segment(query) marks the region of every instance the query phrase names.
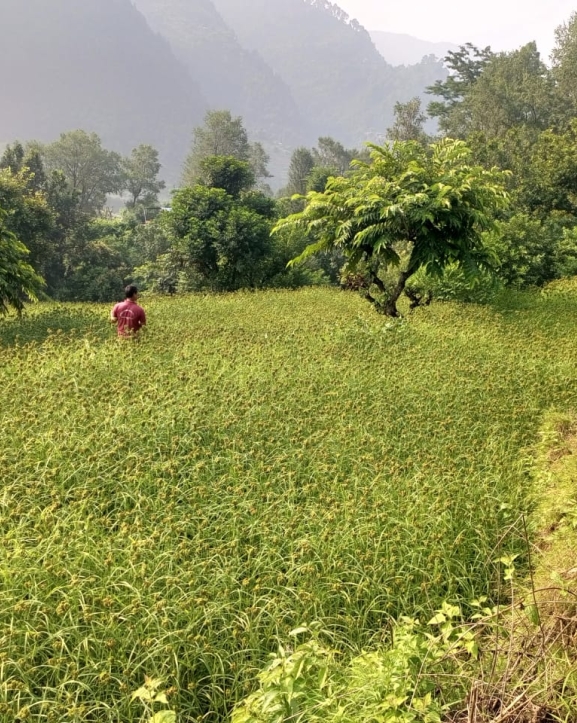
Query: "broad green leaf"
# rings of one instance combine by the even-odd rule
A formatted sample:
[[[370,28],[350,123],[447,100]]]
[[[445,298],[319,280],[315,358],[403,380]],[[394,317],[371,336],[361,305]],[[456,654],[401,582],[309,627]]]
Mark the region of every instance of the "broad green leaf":
[[[430,625],[438,625],[443,624],[447,622],[447,618],[442,612],[438,612],[428,623]]]

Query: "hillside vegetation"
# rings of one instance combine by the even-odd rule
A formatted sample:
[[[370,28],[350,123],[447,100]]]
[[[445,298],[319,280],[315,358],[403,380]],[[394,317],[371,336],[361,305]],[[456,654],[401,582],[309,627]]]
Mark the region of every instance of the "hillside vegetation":
[[[3,111],[0,120],[0,142],[11,142],[15,139],[48,141],[56,139],[63,131],[81,128],[99,133],[106,144],[116,150],[127,152],[137,143],[150,143],[160,150],[170,178],[176,180],[178,167],[182,161],[182,148],[188,144],[192,127],[201,120],[206,108],[206,101],[184,67],[178,63],[167,41],[155,34],[129,0],[57,0],[47,3],[43,0],[4,0],[0,5],[0,26],[8,29],[0,46],[0,64],[12,71],[3,74],[0,83]]]
[[[259,139],[293,145],[310,135],[305,119],[295,102],[290,89],[279,75],[275,74],[257,52],[247,50],[241,46],[233,31],[220,16],[211,0],[138,0],[137,6],[145,15],[152,28],[169,40],[175,53],[198,83],[211,108],[229,108],[243,117],[249,129],[258,134]]]
[[[423,94],[427,87],[447,74],[441,62],[425,62],[410,68],[394,68],[386,63],[375,47],[367,30],[335,4],[313,0],[277,0],[274,4],[264,0],[213,0],[216,7],[246,48],[259,52],[268,63],[288,84],[297,103],[317,135],[334,135],[346,144],[358,144],[363,140],[383,135],[393,118],[395,103]]]
[[[573,321],[577,308],[574,296],[506,295],[492,308],[443,303],[415,312],[409,322],[386,322],[356,296],[326,288],[304,291],[145,300],[150,329],[138,344],[118,344],[107,324],[108,307],[42,304],[23,317],[0,320],[0,466],[2,470],[0,633],[3,642],[0,720],[139,721],[143,710],[129,697],[147,675],[162,678],[180,720],[222,720],[235,702],[251,691],[267,656],[294,626],[319,619],[334,636],[335,643],[352,651],[381,642],[391,617],[435,610],[444,599],[464,605],[483,593],[495,602],[495,556],[524,551],[523,541],[507,531],[529,499],[528,457],[546,410],[576,408],[577,356]]]
[[[367,32],[359,26],[351,27],[337,7],[298,2],[275,3],[275,12],[247,0],[233,7],[207,0],[90,0],[80,3],[69,0],[3,0],[0,9],[0,25],[9,29],[0,49],[0,63],[13,69],[0,79],[4,111],[0,119],[0,146],[17,140],[53,141],[63,132],[79,128],[98,133],[109,148],[125,153],[142,143],[151,144],[160,150],[164,179],[176,185],[193,131],[207,109],[230,109],[234,115],[242,115],[255,140],[266,143],[273,162],[276,188],[283,185],[291,149],[330,134],[339,134],[346,143],[358,143],[366,137],[384,133],[392,118],[394,103],[424,93],[426,86],[447,75],[440,63],[418,65],[415,70],[392,69],[376,51]]]

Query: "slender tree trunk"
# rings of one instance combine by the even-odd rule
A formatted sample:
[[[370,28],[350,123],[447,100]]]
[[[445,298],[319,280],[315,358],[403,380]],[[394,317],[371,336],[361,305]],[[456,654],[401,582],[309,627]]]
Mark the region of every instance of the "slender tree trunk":
[[[400,316],[400,314],[397,308],[397,302],[404,290],[407,282],[411,275],[411,272],[405,271],[401,271],[397,283],[388,296],[384,308],[385,315],[396,318]]]

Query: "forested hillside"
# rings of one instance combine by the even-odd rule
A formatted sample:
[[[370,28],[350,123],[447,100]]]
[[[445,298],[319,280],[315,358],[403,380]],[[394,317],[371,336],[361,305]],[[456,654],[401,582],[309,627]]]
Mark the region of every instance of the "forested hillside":
[[[422,94],[426,87],[445,75],[441,64],[430,60],[410,68],[393,68],[379,55],[367,31],[334,5],[303,0],[279,0],[273,4],[262,0],[114,0],[52,0],[4,0],[0,5],[0,25],[7,29],[0,48],[0,63],[13,69],[0,80],[3,113],[0,119],[0,147],[17,139],[53,141],[61,132],[78,128],[98,133],[106,146],[124,153],[143,142],[159,149],[166,180],[177,182],[194,127],[208,108],[229,110],[242,118],[254,139],[263,143],[272,158],[273,185],[279,187],[284,181],[292,148],[313,144],[319,136],[332,135],[350,146],[383,134],[392,120],[394,104]]]
[[[20,139],[52,140],[65,130],[79,128],[98,132],[108,146],[125,152],[140,142],[150,143],[159,148],[166,170],[176,176],[182,159],[183,149],[189,141],[191,128],[201,119],[206,105],[200,91],[174,56],[167,41],[154,34],[143,17],[129,0],[50,0],[3,0],[0,4],[0,26],[5,30],[0,48],[0,66],[12,69],[3,74],[0,83],[2,110],[0,117],[0,143]]]
[[[368,137],[383,133],[392,119],[395,101],[405,101],[422,93],[426,86],[445,75],[442,64],[429,62],[410,68],[394,68],[386,63],[373,44],[368,32],[335,4],[313,0],[242,0],[214,0],[214,4],[245,47],[259,52],[270,65],[288,84],[295,99],[318,135],[333,135],[352,145]]]
[[[282,78],[275,74],[256,51],[245,50],[217,11],[211,0],[136,0],[137,6],[144,14],[152,28],[169,40],[177,57],[183,62],[201,89],[211,108],[226,108],[243,117],[248,129],[258,136],[258,140],[294,144],[307,136],[307,124],[299,111],[289,88]]]

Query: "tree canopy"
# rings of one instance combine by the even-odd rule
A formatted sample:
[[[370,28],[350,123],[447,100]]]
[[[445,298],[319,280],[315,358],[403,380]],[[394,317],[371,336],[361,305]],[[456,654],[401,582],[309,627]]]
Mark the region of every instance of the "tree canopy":
[[[5,313],[11,308],[21,313],[26,298],[36,299],[39,292],[42,288],[43,282],[41,278],[27,261],[28,250],[6,226],[7,213],[0,207],[0,313]]]
[[[161,168],[158,151],[150,145],[143,144],[132,150],[131,155],[121,161],[121,165],[123,176],[123,186],[128,192],[130,197],[127,205],[134,208],[139,204],[146,206],[151,206],[158,203],[158,195],[165,187],[165,182],[157,178]]]
[[[203,163],[207,158],[220,157],[232,157],[239,161],[247,162],[251,166],[255,181],[269,177],[267,166],[269,159],[261,143],[251,143],[241,117],[233,117],[229,110],[222,111],[210,111],[205,115],[204,125],[194,129],[192,146],[189,154],[185,162],[183,174],[183,186],[191,186],[203,181]]]
[[[61,134],[59,140],[46,146],[42,150],[48,170],[58,170],[63,172],[71,189],[79,197],[79,210],[92,216],[103,208],[108,194],[122,192],[123,180],[120,155],[104,148],[98,134],[77,130]]]
[[[391,316],[398,316],[397,302],[411,276],[421,269],[438,276],[450,263],[460,266],[469,274],[477,273],[480,268],[491,268],[491,254],[483,239],[483,232],[491,228],[495,212],[507,204],[507,195],[504,189],[505,174],[496,170],[486,170],[471,163],[471,150],[462,141],[442,140],[429,151],[416,142],[397,142],[390,146],[372,146],[371,162],[355,162],[356,170],[345,177],[332,177],[323,193],[311,192],[306,197],[307,205],[303,211],[280,221],[276,227],[277,231],[287,227],[304,227],[316,239],[296,261],[335,247],[344,250],[351,270],[363,264],[368,276],[367,297],[379,311]],[[392,268],[398,269],[395,279],[387,284],[384,274]]]

